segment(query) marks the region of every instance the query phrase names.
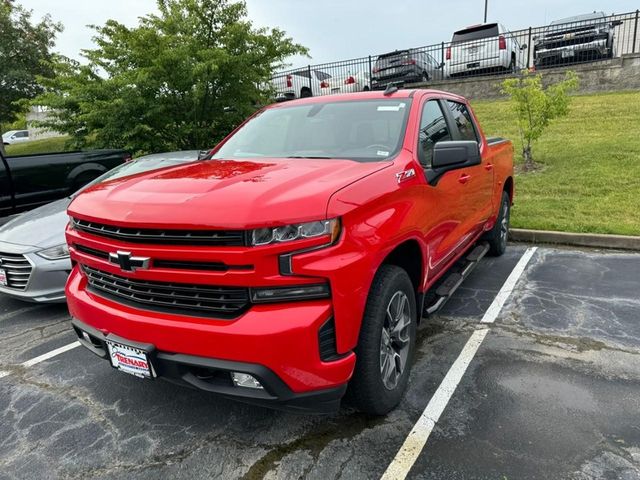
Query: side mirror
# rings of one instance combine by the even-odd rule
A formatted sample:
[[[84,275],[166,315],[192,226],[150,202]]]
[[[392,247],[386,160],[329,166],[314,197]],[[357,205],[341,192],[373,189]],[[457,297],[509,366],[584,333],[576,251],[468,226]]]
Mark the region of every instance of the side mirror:
[[[618,26],[623,24],[623,21],[621,20],[616,20],[612,22],[611,21],[611,26],[614,27]]]
[[[526,44],[522,44],[520,48],[520,50],[524,50],[528,48],[528,45],[525,43]]]
[[[440,176],[449,171],[477,165],[481,164],[480,148],[478,142],[474,141],[442,141],[435,144],[433,152],[431,167],[425,172],[429,183],[433,184]]]

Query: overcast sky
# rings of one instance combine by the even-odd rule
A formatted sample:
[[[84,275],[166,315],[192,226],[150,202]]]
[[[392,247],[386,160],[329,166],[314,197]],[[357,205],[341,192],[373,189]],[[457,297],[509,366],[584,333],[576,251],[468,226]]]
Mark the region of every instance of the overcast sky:
[[[309,48],[313,63],[321,63],[369,55],[401,48],[423,46],[450,40],[452,32],[461,27],[482,22],[484,11],[484,0],[452,0],[448,1],[420,0],[247,0],[250,19],[257,25],[278,27],[286,31],[293,39]],[[27,8],[32,9],[37,18],[49,12],[54,19],[63,23],[65,29],[57,40],[57,50],[69,57],[80,59],[80,49],[92,47],[92,32],[86,25],[93,24],[102,25],[109,17],[130,26],[135,26],[138,17],[156,11],[156,0],[15,0]],[[638,0],[533,0],[515,2],[511,0],[489,0],[488,20],[500,22],[512,30],[546,24],[552,20],[596,10],[609,14],[635,11],[639,5]],[[310,60],[297,58],[292,60],[295,67],[305,64]]]

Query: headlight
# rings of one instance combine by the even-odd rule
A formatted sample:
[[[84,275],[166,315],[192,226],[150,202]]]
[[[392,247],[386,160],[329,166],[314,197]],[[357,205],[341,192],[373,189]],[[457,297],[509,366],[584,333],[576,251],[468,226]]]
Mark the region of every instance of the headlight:
[[[57,260],[69,257],[69,251],[67,243],[59,245],[37,252],[36,252],[39,256],[48,260]]]
[[[331,219],[300,224],[296,224],[279,227],[257,229],[252,231],[251,242],[253,246],[261,246],[276,243],[290,242],[295,240],[328,236],[330,244],[337,239],[340,232],[340,223],[338,219]]]

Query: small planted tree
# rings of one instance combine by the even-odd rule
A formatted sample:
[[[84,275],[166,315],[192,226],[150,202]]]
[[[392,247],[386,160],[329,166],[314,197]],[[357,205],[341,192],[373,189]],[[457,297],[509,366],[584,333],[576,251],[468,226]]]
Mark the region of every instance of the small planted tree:
[[[519,131],[522,143],[523,171],[535,170],[536,166],[532,152],[532,144],[541,137],[549,123],[554,119],[568,115],[570,100],[569,93],[578,87],[578,78],[574,72],[568,71],[564,80],[546,87],[542,86],[542,75],[538,74],[534,75],[525,71],[521,77],[505,79],[502,83],[502,92],[510,97],[517,118]]]

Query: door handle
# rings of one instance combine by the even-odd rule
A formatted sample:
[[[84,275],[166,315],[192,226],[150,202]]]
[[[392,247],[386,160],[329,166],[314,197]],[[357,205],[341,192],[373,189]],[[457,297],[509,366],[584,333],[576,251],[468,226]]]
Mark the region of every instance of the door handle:
[[[484,166],[485,170],[490,171],[494,170],[493,169],[493,165],[490,163]]]
[[[465,184],[471,179],[471,175],[467,174],[461,174],[458,180],[461,184]]]

